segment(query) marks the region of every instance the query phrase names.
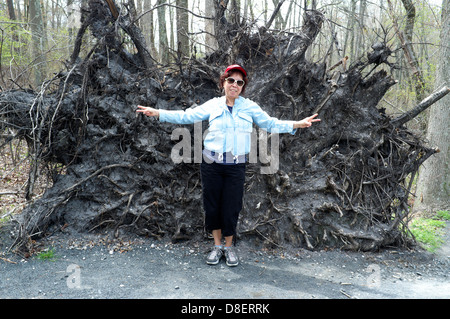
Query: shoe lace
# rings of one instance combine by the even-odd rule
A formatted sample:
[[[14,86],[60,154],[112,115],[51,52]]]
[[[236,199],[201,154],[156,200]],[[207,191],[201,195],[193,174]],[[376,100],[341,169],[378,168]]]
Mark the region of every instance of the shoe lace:
[[[215,257],[222,253],[222,252],[221,248],[217,247],[213,247],[215,248],[211,251],[211,256],[214,257]]]
[[[228,258],[233,259],[237,259],[237,257],[233,249],[231,248],[227,248],[225,251],[225,253],[227,257]]]

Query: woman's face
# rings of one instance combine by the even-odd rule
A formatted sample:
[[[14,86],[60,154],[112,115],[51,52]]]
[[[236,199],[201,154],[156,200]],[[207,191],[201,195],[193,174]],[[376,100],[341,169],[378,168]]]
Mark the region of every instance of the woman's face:
[[[224,87],[225,95],[226,97],[233,100],[238,98],[242,90],[243,86],[238,86],[236,82],[236,81],[232,84],[231,84],[227,81],[224,82]],[[243,80],[243,75],[239,72],[232,72],[229,77],[229,78],[233,78],[236,80]]]

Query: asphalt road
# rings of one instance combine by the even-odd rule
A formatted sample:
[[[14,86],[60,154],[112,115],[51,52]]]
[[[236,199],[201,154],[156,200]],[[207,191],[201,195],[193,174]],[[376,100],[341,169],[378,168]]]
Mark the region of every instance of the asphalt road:
[[[349,252],[336,250],[315,252],[304,250],[291,251],[273,250],[258,250],[245,242],[238,242],[237,247],[241,261],[238,267],[227,267],[224,261],[214,266],[207,265],[204,260],[209,247],[209,242],[175,244],[147,239],[135,241],[107,241],[88,239],[53,238],[45,243],[43,248],[51,248],[54,252],[52,260],[42,260],[35,256],[25,259],[17,255],[5,253],[0,246],[0,298],[5,299],[173,299],[189,300],[212,299],[259,299],[396,299],[429,298],[446,299],[450,297],[449,257],[444,249],[441,254],[431,254],[426,252],[392,249],[379,252]]]

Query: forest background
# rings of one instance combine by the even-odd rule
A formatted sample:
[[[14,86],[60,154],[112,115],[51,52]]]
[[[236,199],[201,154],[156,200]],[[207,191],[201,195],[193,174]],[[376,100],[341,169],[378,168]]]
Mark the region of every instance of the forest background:
[[[330,66],[344,60],[349,64],[360,59],[376,42],[385,41],[394,52],[391,62],[395,67],[390,70],[398,83],[390,89],[379,105],[394,117],[412,108],[438,88],[449,83],[448,77],[437,83],[436,78],[440,68],[449,69],[448,61],[442,61],[443,40],[448,13],[443,14],[443,8],[448,8],[448,0],[388,0],[331,0],[327,1],[313,0],[229,0],[228,4],[227,17],[230,21],[247,21],[248,25],[256,27],[267,26],[279,32],[298,32],[301,27],[305,10],[316,9],[324,13],[326,21],[319,35],[307,53],[309,60],[314,62],[325,61]],[[36,90],[65,66],[73,49],[74,42],[80,23],[80,9],[85,5],[84,1],[70,0],[8,0],[0,2],[0,89],[29,88]],[[212,35],[213,21],[207,17],[214,16],[214,0],[136,0],[127,2],[145,36],[150,54],[162,68],[175,67],[177,59],[181,54],[185,60],[202,57],[216,49],[217,45]],[[26,203],[23,189],[27,181],[28,155],[26,145],[22,140],[13,140],[7,148],[1,148],[0,217],[5,218],[20,210]],[[437,203],[424,202],[422,195],[411,196],[411,206],[417,206],[417,210],[426,213],[448,210],[448,185],[441,180],[448,180],[448,125],[446,131],[439,133],[444,136],[445,147],[440,146],[440,165],[441,178],[432,179],[444,195],[436,195],[434,199]],[[441,103],[439,110],[447,108],[447,112],[430,115],[430,108],[408,123],[408,128],[421,136],[429,136],[429,117],[440,117],[441,121],[448,122],[448,95]],[[93,47],[90,36],[84,38],[81,55],[86,55]],[[35,196],[39,196],[49,186],[50,180],[41,180],[41,191],[37,190]],[[1,143],[11,133],[0,124]],[[129,52],[135,52],[134,43],[128,38],[127,48]],[[435,188],[419,181],[426,188]],[[418,199],[425,204],[418,206]],[[277,8],[281,9],[274,15]]]

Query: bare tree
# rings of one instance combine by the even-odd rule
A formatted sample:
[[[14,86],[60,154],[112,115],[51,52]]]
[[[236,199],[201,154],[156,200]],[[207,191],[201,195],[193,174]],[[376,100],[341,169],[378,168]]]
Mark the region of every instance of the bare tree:
[[[344,55],[347,51],[347,47],[349,46],[348,50],[350,55],[354,56],[353,51],[354,53],[354,36],[355,32],[354,29],[356,18],[356,1],[358,0],[351,0],[350,3],[350,7],[347,11],[347,29],[345,34],[344,47]]]
[[[10,19],[12,20],[16,20],[16,17],[14,9],[14,5],[13,0],[7,0],[8,14]]]
[[[159,46],[159,53],[160,59],[162,64],[167,64],[169,61],[169,45],[167,33],[166,14],[166,6],[162,4],[164,4],[166,0],[158,0],[157,5],[159,6],[157,10],[158,14],[158,24]]]
[[[411,70],[412,80],[413,81],[416,94],[416,101],[419,102],[425,98],[425,82],[414,50],[412,44],[413,29],[415,21],[415,8],[411,0],[402,0],[402,4],[403,3],[407,12],[407,20],[404,33],[401,31],[398,25],[396,16],[395,16],[391,0],[388,0],[389,11],[391,16],[392,21],[398,37],[410,70]]]
[[[177,28],[176,32],[177,36],[177,52],[179,57],[182,58],[185,56],[189,56],[189,35],[188,37],[189,29],[189,17],[187,9],[188,7],[188,0],[177,0],[176,3],[177,6],[176,11],[176,24]]]
[[[44,29],[42,13],[41,5],[40,0],[30,0],[29,5],[29,22],[31,30],[32,36],[32,44],[33,54],[35,58],[33,63],[34,65],[34,85],[38,86],[42,83],[45,78],[45,66],[46,60],[45,56],[44,43],[46,42],[44,38]]]
[[[152,56],[152,57],[157,58],[158,55],[157,50],[155,46],[156,41],[155,40],[155,31],[153,19],[154,15],[154,11],[151,4],[151,0],[144,0],[143,7],[144,15],[142,18],[143,22],[142,23],[143,34],[145,35],[148,48],[147,48]]]
[[[205,19],[205,39],[206,53],[209,54],[217,50],[218,46],[217,41],[215,35],[215,25],[214,20],[210,19]],[[204,1],[205,5],[205,10],[206,16],[210,17],[214,17],[216,16],[215,5],[215,0],[206,0]]]
[[[436,147],[441,151],[426,161],[420,170],[417,185],[416,196],[414,204],[414,210],[427,212],[439,210],[450,210],[450,125],[450,96],[447,95],[433,106],[430,111],[427,133],[427,139],[432,146]],[[435,84],[436,89],[447,86],[447,91],[450,91],[450,0],[443,0],[442,7],[442,23],[440,52]]]

